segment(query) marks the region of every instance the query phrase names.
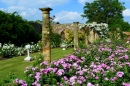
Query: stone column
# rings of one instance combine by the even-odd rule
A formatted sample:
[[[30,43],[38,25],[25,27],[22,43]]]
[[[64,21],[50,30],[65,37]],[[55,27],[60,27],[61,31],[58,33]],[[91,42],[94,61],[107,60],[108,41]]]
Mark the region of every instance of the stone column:
[[[74,50],[77,50],[78,46],[78,23],[80,22],[73,22],[74,26],[74,30],[73,28],[74,34]]]
[[[91,43],[94,42],[94,32],[92,31],[90,31],[89,40]]]
[[[96,32],[95,34],[95,40],[98,40],[99,38],[99,36]]]
[[[51,45],[50,40],[51,42],[50,37],[50,11],[53,9],[49,8],[39,8],[42,12],[42,53],[44,61],[48,62],[49,65],[51,61]]]

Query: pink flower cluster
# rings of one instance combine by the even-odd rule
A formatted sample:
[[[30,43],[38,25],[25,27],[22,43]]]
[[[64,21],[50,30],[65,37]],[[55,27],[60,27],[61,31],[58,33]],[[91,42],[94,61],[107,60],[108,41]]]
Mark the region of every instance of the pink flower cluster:
[[[50,67],[46,62],[42,62],[40,65],[40,68],[36,67],[35,68],[31,67],[32,68],[27,68],[25,73],[30,77],[33,79],[31,83],[31,85],[37,86],[41,86],[44,84],[54,85],[63,86],[78,86],[82,85],[89,86],[98,86],[102,85],[106,86],[113,85],[118,86],[116,85],[130,86],[130,76],[129,78],[130,72],[130,59],[129,57],[130,55],[128,50],[122,46],[118,46],[108,45],[99,44],[99,45],[90,46],[86,49],[81,49],[74,51],[74,55],[69,55],[64,58],[62,58],[57,61],[55,61],[51,62]]]

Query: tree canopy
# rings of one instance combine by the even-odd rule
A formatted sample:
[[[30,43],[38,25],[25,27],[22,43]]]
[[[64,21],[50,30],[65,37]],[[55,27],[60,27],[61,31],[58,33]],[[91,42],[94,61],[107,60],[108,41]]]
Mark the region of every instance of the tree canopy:
[[[21,19],[23,18],[19,15],[18,14],[17,12],[9,13],[5,12],[0,10],[0,43],[12,43],[19,46],[26,43],[33,42],[34,42],[38,41],[37,36],[35,33],[35,31],[33,27],[29,24],[27,20]]]
[[[95,1],[91,3],[87,2],[85,4],[84,8],[84,12],[81,16],[84,18],[86,18],[89,20],[86,22],[93,22],[102,23],[106,23],[108,24],[110,29],[114,29],[113,25],[114,26],[121,27],[123,26],[121,26],[123,22],[124,25],[123,17],[123,13],[122,15],[123,10],[125,10],[125,7],[123,5],[125,4],[122,2],[117,1],[119,0],[95,0]]]

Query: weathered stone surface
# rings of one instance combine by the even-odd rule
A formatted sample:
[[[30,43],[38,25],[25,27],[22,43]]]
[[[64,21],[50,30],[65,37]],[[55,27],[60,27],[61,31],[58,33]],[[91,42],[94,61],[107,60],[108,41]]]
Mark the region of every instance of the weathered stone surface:
[[[50,46],[51,48],[50,41],[50,11],[53,9],[49,8],[40,8],[40,9],[42,12],[42,52],[43,50],[42,54],[44,59],[44,61],[48,62],[49,65],[51,61],[50,62],[51,58],[51,50]]]
[[[58,34],[62,35],[63,40],[64,39],[64,35],[66,34],[63,33],[66,29],[75,30],[74,27],[75,29],[74,23],[72,24],[53,24],[53,32]],[[94,42],[96,40],[100,39],[99,35],[96,33],[92,31],[89,31],[88,36],[86,33],[86,44]],[[79,31],[79,27],[78,25],[78,29]],[[77,43],[76,45],[78,45]]]
[[[74,24],[74,30],[73,28],[74,36],[74,50],[77,50],[78,46],[78,23],[80,22],[76,22],[72,23]]]

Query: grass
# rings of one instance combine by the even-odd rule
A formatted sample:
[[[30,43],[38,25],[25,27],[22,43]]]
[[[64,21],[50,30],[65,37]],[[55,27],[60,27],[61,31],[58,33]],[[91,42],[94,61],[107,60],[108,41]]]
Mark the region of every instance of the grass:
[[[9,76],[10,73],[13,74],[20,79],[25,79],[25,75],[24,72],[26,67],[28,66],[32,66],[34,61],[36,60],[29,62],[24,61],[24,58],[27,56],[25,55],[26,56],[21,56],[15,57],[8,59],[4,60],[0,60],[0,83],[5,79],[6,80]],[[52,60],[57,60],[64,57],[65,56],[69,54],[72,54],[73,50],[73,48],[68,48],[68,50],[62,50],[62,48],[53,48],[51,51],[51,60],[54,61]],[[33,59],[36,55],[39,55],[39,52],[34,53],[30,54],[30,55]]]

